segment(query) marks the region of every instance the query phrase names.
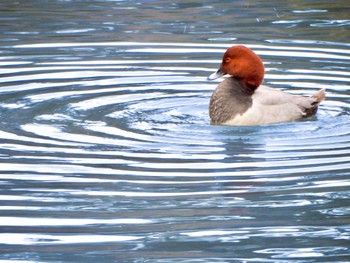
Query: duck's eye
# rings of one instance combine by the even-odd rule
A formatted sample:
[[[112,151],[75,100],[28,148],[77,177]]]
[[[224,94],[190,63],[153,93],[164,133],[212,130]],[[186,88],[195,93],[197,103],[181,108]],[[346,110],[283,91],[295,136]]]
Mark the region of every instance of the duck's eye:
[[[232,58],[229,57],[225,58],[224,62],[227,63],[228,63],[232,60],[230,59]]]

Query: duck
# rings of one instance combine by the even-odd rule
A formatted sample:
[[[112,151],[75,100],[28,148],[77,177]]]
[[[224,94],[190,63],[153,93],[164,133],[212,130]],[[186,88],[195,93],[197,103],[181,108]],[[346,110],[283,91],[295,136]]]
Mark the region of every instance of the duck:
[[[211,97],[209,105],[209,114],[212,125],[248,126],[263,125],[295,121],[315,115],[319,105],[325,98],[325,89],[320,89],[310,97],[292,94],[266,86],[262,85],[264,78],[265,69],[262,59],[251,49],[243,45],[236,45],[227,49],[223,56],[221,65],[218,70],[209,76],[207,80],[213,80],[224,76],[228,76],[216,87]]]

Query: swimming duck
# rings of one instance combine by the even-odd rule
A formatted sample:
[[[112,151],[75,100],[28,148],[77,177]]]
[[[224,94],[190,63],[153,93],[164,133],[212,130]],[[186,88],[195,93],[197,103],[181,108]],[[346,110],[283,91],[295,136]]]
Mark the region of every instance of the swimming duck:
[[[211,97],[209,109],[209,113],[212,125],[261,125],[293,121],[314,115],[317,111],[319,103],[323,101],[325,97],[325,93],[324,89],[320,89],[313,96],[309,97],[294,95],[262,85],[264,77],[264,66],[260,57],[247,47],[239,45],[231,47],[227,49],[223,56],[222,63],[219,69],[208,77],[209,81],[225,75],[231,76],[221,82],[214,91]]]

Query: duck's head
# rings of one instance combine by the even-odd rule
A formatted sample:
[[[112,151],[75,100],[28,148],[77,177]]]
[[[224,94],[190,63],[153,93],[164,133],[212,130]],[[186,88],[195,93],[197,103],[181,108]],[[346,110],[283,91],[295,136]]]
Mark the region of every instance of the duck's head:
[[[208,79],[212,80],[220,77],[227,74],[241,81],[248,87],[255,89],[262,84],[264,77],[264,66],[262,61],[259,56],[255,54],[252,50],[244,46],[235,46],[228,48],[224,54],[220,68],[214,73],[209,76]]]

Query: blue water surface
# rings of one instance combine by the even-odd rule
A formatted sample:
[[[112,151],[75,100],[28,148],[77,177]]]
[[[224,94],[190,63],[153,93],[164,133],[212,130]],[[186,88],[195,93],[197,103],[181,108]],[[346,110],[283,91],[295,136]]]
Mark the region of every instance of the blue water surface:
[[[350,86],[349,1],[194,1],[51,0],[18,0],[0,2],[0,262],[349,262],[350,258],[350,105]],[[265,84],[295,94],[309,96],[322,87],[326,90],[326,100],[322,103],[316,116],[297,122],[251,127],[227,127],[210,125],[208,106],[211,94],[220,80],[209,82],[206,77],[218,68],[223,53],[227,47],[237,44],[247,45],[260,55],[266,67]]]

